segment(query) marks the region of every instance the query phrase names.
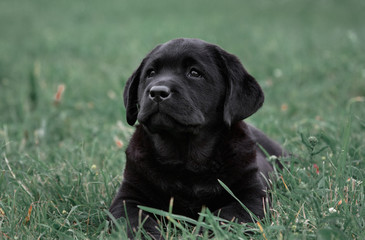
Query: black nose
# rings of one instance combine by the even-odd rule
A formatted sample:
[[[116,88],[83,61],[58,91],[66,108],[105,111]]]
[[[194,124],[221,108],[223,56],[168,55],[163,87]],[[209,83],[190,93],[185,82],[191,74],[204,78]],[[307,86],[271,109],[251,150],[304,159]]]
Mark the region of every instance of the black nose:
[[[166,100],[168,98],[169,98],[171,91],[169,90],[171,89],[166,86],[153,86],[150,90],[149,95],[150,99],[151,99],[156,102],[160,102]]]

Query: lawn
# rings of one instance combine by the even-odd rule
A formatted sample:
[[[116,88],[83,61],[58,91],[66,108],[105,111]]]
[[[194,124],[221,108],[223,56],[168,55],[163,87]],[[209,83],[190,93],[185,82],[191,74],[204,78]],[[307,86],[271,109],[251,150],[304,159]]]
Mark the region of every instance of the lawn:
[[[212,232],[219,239],[364,239],[365,229],[365,44],[365,2],[360,0],[338,1],[333,0],[223,1],[214,0],[158,1],[129,1],[123,0],[93,1],[1,0],[0,5],[0,239],[125,239],[125,222],[117,222],[118,231],[108,232],[107,209],[121,181],[125,160],[124,152],[133,129],[126,124],[122,95],[125,82],[148,51],[158,44],[177,37],[195,37],[214,43],[237,55],[263,88],[266,98],[263,108],[247,120],[261,129],[295,155],[289,159],[286,170],[277,173],[278,177],[271,191],[273,204],[265,219],[246,226],[230,223],[223,226],[206,210],[196,224],[209,230],[200,235],[179,216],[170,216],[164,230],[167,238],[187,238],[207,239]],[[249,228],[251,235],[243,233]]]

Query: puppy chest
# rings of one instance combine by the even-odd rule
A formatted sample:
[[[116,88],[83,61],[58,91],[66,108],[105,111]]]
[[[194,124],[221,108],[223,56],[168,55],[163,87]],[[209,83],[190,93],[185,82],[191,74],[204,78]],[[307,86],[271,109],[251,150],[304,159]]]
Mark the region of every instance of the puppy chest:
[[[209,181],[205,182],[197,182],[173,181],[166,185],[164,190],[170,197],[174,197],[175,200],[183,203],[184,205],[205,204],[213,198],[219,196],[224,191],[217,181],[215,184]]]
[[[201,212],[202,208],[206,207],[210,209],[210,211],[214,211],[222,207],[230,201],[230,199],[228,195],[225,191],[219,184],[215,185],[199,184],[195,184],[187,188],[179,191],[171,192],[170,196],[174,198],[173,211],[178,214],[181,214],[195,218],[198,217],[198,213]]]

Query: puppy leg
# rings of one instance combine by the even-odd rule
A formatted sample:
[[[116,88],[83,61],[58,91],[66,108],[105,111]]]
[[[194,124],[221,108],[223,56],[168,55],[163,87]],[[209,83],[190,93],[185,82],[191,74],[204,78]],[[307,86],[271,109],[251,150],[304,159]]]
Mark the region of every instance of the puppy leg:
[[[124,201],[114,201],[110,209],[111,214],[116,218],[123,218],[127,220],[129,228],[128,229],[128,238],[133,239],[135,238],[135,234],[138,230],[138,229],[142,228],[154,239],[158,240],[164,238],[161,234],[158,229],[158,223],[148,214],[137,207],[142,204],[138,202],[130,200],[128,201]]]
[[[237,202],[234,202],[215,211],[214,214],[220,217],[229,221],[236,221],[240,223],[244,223],[253,222],[255,221],[253,217]],[[262,204],[263,204],[262,200],[258,200],[256,201],[244,202],[244,204],[254,215],[260,219],[264,217],[264,213]]]

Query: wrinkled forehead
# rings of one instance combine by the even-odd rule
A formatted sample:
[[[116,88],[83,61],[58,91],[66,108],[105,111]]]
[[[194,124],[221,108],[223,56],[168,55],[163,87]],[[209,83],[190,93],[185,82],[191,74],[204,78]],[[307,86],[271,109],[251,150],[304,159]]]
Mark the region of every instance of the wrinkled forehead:
[[[148,63],[151,64],[164,65],[164,66],[184,63],[189,64],[200,64],[209,65],[214,64],[214,58],[212,49],[212,45],[200,40],[196,39],[175,39],[161,45],[155,48],[150,54],[148,58]]]

